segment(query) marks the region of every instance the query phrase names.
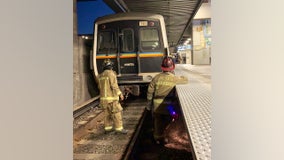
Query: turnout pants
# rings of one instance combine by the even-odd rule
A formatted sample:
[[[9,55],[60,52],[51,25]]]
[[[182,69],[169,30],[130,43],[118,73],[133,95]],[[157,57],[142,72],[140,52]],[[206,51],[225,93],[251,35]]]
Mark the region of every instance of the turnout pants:
[[[103,128],[107,131],[109,131],[113,129],[113,125],[115,129],[115,130],[119,131],[123,129],[122,115],[122,111],[123,109],[118,101],[114,101],[114,102],[109,103],[103,106],[104,112],[104,122],[105,128]]]
[[[164,138],[164,131],[171,121],[171,119],[170,115],[161,114],[157,113],[154,113],[154,133],[153,135],[155,140],[160,140]]]

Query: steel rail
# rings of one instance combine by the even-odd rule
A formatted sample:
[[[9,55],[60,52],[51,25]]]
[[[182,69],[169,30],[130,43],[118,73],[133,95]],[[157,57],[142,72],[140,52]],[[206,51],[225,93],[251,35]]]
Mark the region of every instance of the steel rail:
[[[99,96],[97,96],[85,102],[81,105],[77,106],[74,107],[73,114],[73,118],[75,119],[82,115],[83,114],[88,111],[92,108],[97,107],[99,104]]]
[[[143,114],[132,137],[123,155],[121,160],[126,160],[130,159],[131,154],[133,149],[134,149],[136,144],[137,144],[137,140],[141,131],[142,126],[145,120],[145,119],[147,112],[148,111],[144,110]]]

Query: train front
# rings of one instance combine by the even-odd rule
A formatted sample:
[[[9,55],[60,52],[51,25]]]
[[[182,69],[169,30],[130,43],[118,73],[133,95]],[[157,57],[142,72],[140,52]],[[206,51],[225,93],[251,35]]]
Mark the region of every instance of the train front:
[[[95,23],[94,44],[94,48],[93,63],[95,76],[103,71],[102,64],[105,59],[110,59],[114,64],[114,70],[117,74],[118,83],[124,92],[127,92],[137,96],[141,91],[141,87],[147,86],[155,75],[161,72],[160,64],[163,57],[166,53],[165,50],[168,50],[167,46],[167,42],[165,34],[164,23],[160,16],[156,16],[140,15],[118,14],[118,16],[114,15],[105,17],[99,20]]]

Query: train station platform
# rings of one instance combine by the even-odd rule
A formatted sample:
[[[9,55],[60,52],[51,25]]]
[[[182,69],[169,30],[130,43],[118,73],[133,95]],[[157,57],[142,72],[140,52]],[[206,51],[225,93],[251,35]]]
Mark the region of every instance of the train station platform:
[[[175,75],[186,76],[189,80],[189,84],[180,84],[176,86],[176,88],[186,125],[189,135],[192,146],[195,159],[200,160],[211,160],[211,65],[198,65],[180,64],[176,64]]]

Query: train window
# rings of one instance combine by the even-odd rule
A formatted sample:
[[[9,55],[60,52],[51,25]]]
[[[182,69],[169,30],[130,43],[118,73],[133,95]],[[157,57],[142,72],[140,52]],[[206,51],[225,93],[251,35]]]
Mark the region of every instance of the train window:
[[[133,29],[124,29],[122,30],[123,36],[122,51],[125,52],[133,52],[134,50],[134,33]]]
[[[161,46],[160,45],[160,41],[158,31],[156,28],[141,28],[140,33],[140,42],[142,50],[148,51],[159,50]]]
[[[115,50],[116,48],[116,44],[115,33],[112,31],[103,31],[98,34],[98,50],[101,52],[111,50]]]

